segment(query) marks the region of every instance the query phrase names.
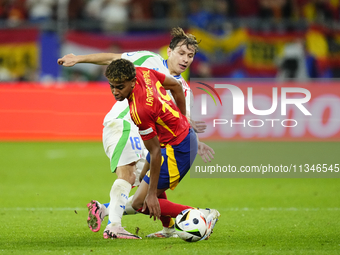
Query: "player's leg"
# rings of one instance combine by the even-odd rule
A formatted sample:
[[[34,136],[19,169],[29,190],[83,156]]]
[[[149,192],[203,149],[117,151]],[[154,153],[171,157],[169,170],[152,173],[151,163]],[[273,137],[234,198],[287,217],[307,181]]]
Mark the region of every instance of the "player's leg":
[[[105,217],[109,215],[109,208],[110,202],[102,204],[98,201],[96,200],[92,200],[87,206],[89,210],[88,224],[90,229],[95,232],[99,231],[100,229],[101,222],[103,221]],[[139,186],[140,182],[140,176],[142,172],[144,164],[146,161],[145,159],[147,151],[143,151],[142,156],[142,157],[136,164],[136,176],[135,181],[133,185],[133,187],[135,187]],[[125,209],[123,215],[133,215],[137,213],[139,213],[132,208],[132,202],[133,196],[130,196],[125,206]],[[105,149],[105,144],[104,147]]]
[[[177,204],[170,201],[165,198],[160,198],[158,199],[161,211],[161,219],[163,227],[161,231],[147,235],[147,237],[162,238],[177,237],[174,226],[174,222],[172,218],[174,218],[183,210],[192,208],[193,207]],[[132,205],[134,209],[144,214],[149,215],[149,211],[147,207],[145,211],[141,211],[146,195],[148,191],[149,184],[143,180],[141,184],[134,195],[134,197]],[[158,189],[157,192],[158,197],[164,197],[165,189]]]
[[[159,180],[158,185],[158,195],[168,188],[174,189],[189,170],[197,153],[197,141],[195,133],[191,130],[188,135],[179,145],[175,146],[168,145],[164,148],[161,149],[163,158]],[[161,208],[161,216],[169,216],[174,218],[182,211],[193,207],[177,204],[165,199],[159,199],[159,203]],[[145,175],[141,186],[142,188],[135,198],[132,205],[136,209],[142,206],[148,189],[149,177],[149,172]],[[211,232],[219,216],[218,211],[213,209],[198,209],[203,212],[209,221],[209,224]],[[147,160],[149,163],[150,159],[148,154]],[[154,235],[150,234],[154,237],[158,237],[158,234]],[[147,210],[142,213],[148,214]]]
[[[117,178],[112,187],[110,193],[110,203],[100,204],[97,200],[92,200],[87,206],[89,210],[88,224],[90,229],[94,232],[100,231],[101,222],[105,219],[103,218],[109,215],[111,210],[111,220],[109,216],[109,220],[109,221],[120,225],[122,215],[121,210],[123,210],[123,214],[125,212],[124,208],[131,207],[131,202],[132,198],[130,198],[125,201],[126,195],[127,197],[131,189],[131,182],[135,182],[135,163],[131,163],[130,165],[122,166],[117,167],[116,174],[117,172]],[[123,195],[117,198],[116,199],[114,193],[119,194]],[[110,206],[112,200],[114,203]],[[132,213],[131,208],[129,212]],[[135,210],[132,211],[136,214]],[[119,206],[116,205],[119,204]],[[130,206],[127,205],[130,204]]]
[[[161,217],[166,217],[175,218],[181,212],[186,209],[191,209],[195,207],[193,207],[174,203],[166,199],[158,199],[160,205],[161,211]],[[200,240],[208,239],[210,236],[217,221],[221,214],[215,209],[211,209],[207,208],[206,209],[196,208],[204,214],[207,221],[207,232],[205,236]],[[136,210],[144,214],[149,215],[147,207],[145,211],[141,211],[142,209],[143,203],[147,193],[149,185],[143,180],[140,186],[134,195],[134,199],[132,205]],[[163,230],[148,235],[147,237],[164,238],[172,237],[176,237],[175,234],[176,234],[174,226],[164,227]],[[165,190],[158,190],[158,195],[162,194]]]
[[[174,221],[171,217],[167,215],[168,216],[161,216],[160,219],[162,223],[163,227],[163,229],[155,233],[153,233],[146,236],[148,237],[156,237],[163,238],[174,237],[178,237],[178,236],[174,231]],[[144,177],[146,173],[149,169],[150,168],[150,164],[145,160],[142,171],[140,173],[139,178],[140,182]],[[132,207],[132,202],[131,204],[131,208],[127,206],[126,209],[126,214],[132,214],[133,212],[137,212]],[[161,199],[167,199],[167,195],[166,195],[165,191],[159,195],[158,198]]]
[[[197,154],[198,146],[198,142],[197,137],[194,131],[190,129],[189,133],[185,140],[178,145],[173,148],[179,171],[181,176],[179,182],[183,178],[190,168]],[[205,209],[195,208],[202,212],[205,216],[207,221],[207,225],[208,227],[206,236],[202,239],[208,238],[212,232],[214,227],[220,216],[220,213],[215,209],[211,209],[209,208]],[[181,156],[186,155],[188,156]]]
[[[103,235],[105,239],[111,238],[134,239],[139,239],[141,238],[128,232],[121,226],[121,221],[122,217],[128,198],[132,185],[135,180],[135,163],[131,163],[128,165],[116,167],[117,178],[112,187],[110,192],[110,196],[109,217],[109,221],[107,226],[104,231]]]
[[[174,203],[166,199],[160,199],[159,197],[158,201],[161,209],[161,216],[169,216],[173,218],[174,218],[182,211],[186,209],[189,209],[194,208],[189,206]],[[134,209],[145,214],[149,215],[148,207],[144,210],[146,211],[142,211],[142,207],[150,185],[143,180],[136,192],[133,200],[132,205]],[[163,189],[158,189],[157,192],[158,197],[161,194],[166,190]]]
[[[191,128],[188,134],[184,140],[178,145],[174,146],[167,144],[165,148],[161,148],[162,159],[162,163],[160,171],[157,189],[157,196],[159,196],[166,190],[170,188],[172,191],[189,170],[192,164],[197,153],[197,140],[194,132]],[[132,207],[137,210],[143,206],[144,201],[147,194],[150,180],[150,170],[148,170],[145,175],[141,184],[136,192],[132,203]],[[172,215],[171,208],[164,208],[164,211],[161,211],[162,215]],[[143,170],[146,170],[150,165],[150,154],[148,154],[146,158],[147,162]],[[161,203],[165,205],[173,202],[163,199],[166,201]],[[169,212],[169,214],[165,214],[165,212]],[[176,206],[171,207],[176,209]],[[178,215],[176,213],[175,217]]]
[[[207,223],[207,232],[205,236],[200,240],[208,239],[212,233],[216,223],[221,214],[215,209],[206,208],[206,209],[197,208],[185,205],[177,204],[170,201],[166,199],[158,199],[161,210],[161,217],[171,218],[175,218],[181,212],[186,209],[190,209],[194,208],[200,210],[205,216]],[[145,211],[141,211],[142,209],[143,203],[147,193],[149,185],[143,180],[140,186],[136,192],[134,196],[135,199],[132,205],[134,209],[144,214],[149,215],[148,207]],[[163,225],[163,230],[147,235],[147,237],[158,238],[162,238],[177,237],[174,226],[170,226],[166,227]],[[158,195],[162,194],[165,190],[158,190]],[[167,220],[163,218],[162,224]]]
[[[175,231],[174,226],[175,228],[175,222],[173,218],[171,216],[167,215],[165,216],[161,216],[160,219],[162,223],[163,227],[163,229],[154,233],[152,233],[146,236],[146,237],[151,238],[167,238],[172,237],[177,238],[178,236]],[[157,198],[162,199],[167,199],[167,197],[166,192],[164,192]]]
[[[116,170],[117,178],[113,184],[110,193],[110,204],[108,208],[109,214],[109,223],[116,225],[121,225],[121,220],[128,198],[132,185],[135,179],[135,163],[131,163],[131,164],[123,166],[119,166]]]
[[[104,238],[140,238],[125,231],[121,226],[121,220],[125,206],[126,205],[131,187],[135,180],[135,164],[141,157],[142,151],[142,142],[136,127],[129,122],[121,119],[116,119],[103,128],[103,144],[105,152],[110,159],[110,167],[112,173],[116,172],[118,178],[116,180],[113,184],[110,193],[110,204],[106,210],[109,216],[109,223],[104,232]],[[89,218],[88,222],[90,228],[91,217],[98,219],[96,223],[100,227],[103,217],[97,217],[99,209],[96,211],[89,207]],[[100,210],[104,207],[98,203],[92,203],[96,205],[100,205]]]
[[[173,189],[179,182],[180,174],[178,170],[173,148],[170,145],[169,147],[161,149],[162,153],[162,163],[160,177],[158,183],[158,196],[161,209],[161,218],[163,229],[155,233],[150,234],[146,237],[158,237],[162,238],[171,237],[177,237],[174,227],[174,221],[172,218],[177,216],[177,214],[186,209],[191,208],[191,207],[181,205],[173,203],[167,200],[166,195],[164,191],[169,188],[169,187]],[[142,184],[137,191],[134,198],[133,206],[137,209],[143,205],[147,190],[144,185],[148,186],[149,180],[149,171],[144,177]],[[144,168],[142,174],[146,172],[149,168],[150,157],[148,154],[147,159],[148,162],[144,163]],[[148,214],[147,210],[143,213]]]
[[[140,184],[140,182],[143,178],[145,174],[149,168],[149,165],[145,158],[148,152],[145,148],[145,150],[143,150],[142,159],[139,160],[136,165],[136,178],[134,183],[133,186],[139,186]],[[132,206],[132,204],[133,196],[129,197],[129,198],[124,211],[124,215],[132,215],[137,213],[137,212]]]

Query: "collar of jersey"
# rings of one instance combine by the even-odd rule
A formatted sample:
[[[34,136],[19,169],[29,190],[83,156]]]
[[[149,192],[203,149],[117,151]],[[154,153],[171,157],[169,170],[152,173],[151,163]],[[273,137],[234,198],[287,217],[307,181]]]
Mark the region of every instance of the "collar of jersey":
[[[163,64],[168,70],[168,67],[167,60],[163,60]],[[179,79],[181,78],[181,74],[179,75],[173,76],[174,78]]]

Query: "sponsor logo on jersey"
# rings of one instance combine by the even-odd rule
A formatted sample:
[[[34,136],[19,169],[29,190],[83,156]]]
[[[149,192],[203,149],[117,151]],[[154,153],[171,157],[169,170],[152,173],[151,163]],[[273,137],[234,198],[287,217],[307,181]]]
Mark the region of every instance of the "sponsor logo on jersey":
[[[153,106],[153,99],[154,101],[153,92],[150,76],[150,71],[143,71],[143,76],[145,83],[147,96],[146,101],[146,105],[151,106]]]
[[[126,56],[132,56],[136,54],[138,52],[131,52],[126,54],[128,55]]]

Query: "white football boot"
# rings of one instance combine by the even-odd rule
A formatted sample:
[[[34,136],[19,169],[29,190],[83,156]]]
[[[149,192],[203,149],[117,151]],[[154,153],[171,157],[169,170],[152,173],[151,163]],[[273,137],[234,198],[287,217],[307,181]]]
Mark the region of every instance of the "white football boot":
[[[125,227],[120,226],[116,226],[113,224],[108,224],[105,229],[103,235],[104,239],[140,239],[142,238],[138,236],[130,233],[123,228]]]
[[[208,240],[210,236],[213,232],[213,228],[214,228],[217,221],[220,216],[220,213],[215,209],[208,209],[210,208],[203,209],[199,209],[198,207],[198,210],[202,212],[205,215],[207,227],[207,231],[206,234],[199,240]]]
[[[160,231],[147,235],[146,237],[151,238],[178,238],[178,234],[177,236],[174,225],[171,227],[162,227],[164,228]]]

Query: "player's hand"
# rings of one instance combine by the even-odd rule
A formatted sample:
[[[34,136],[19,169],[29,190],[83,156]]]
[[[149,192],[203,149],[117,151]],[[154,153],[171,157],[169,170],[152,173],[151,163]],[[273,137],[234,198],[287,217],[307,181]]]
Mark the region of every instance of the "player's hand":
[[[77,56],[71,53],[72,54],[68,54],[64,56],[63,57],[58,59],[57,63],[60,65],[62,65],[66,67],[71,67],[75,65],[76,64],[77,64],[76,58]]]
[[[143,213],[147,207],[149,210],[149,212],[150,218],[154,217],[154,222],[156,219],[160,219],[161,215],[161,212],[159,203],[158,199],[156,195],[153,195],[147,194],[146,198],[145,198],[142,210]]]
[[[207,127],[206,123],[203,121],[193,121],[192,119],[191,124],[191,125],[196,133],[201,133],[205,132],[205,130]]]
[[[211,162],[212,159],[214,159],[213,155],[215,154],[214,150],[210,147],[204,143],[202,142],[198,142],[198,155],[200,155],[204,162],[207,163],[207,161]]]

